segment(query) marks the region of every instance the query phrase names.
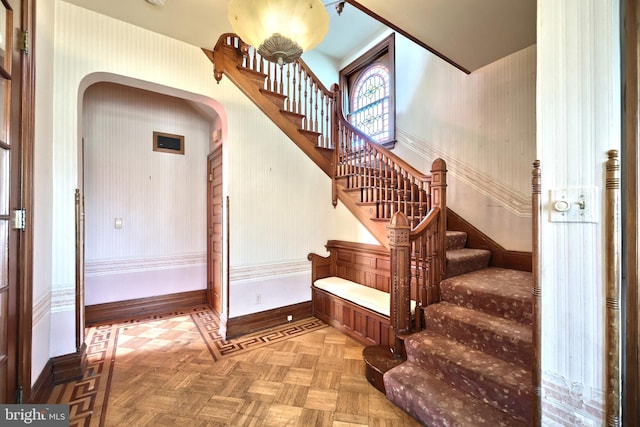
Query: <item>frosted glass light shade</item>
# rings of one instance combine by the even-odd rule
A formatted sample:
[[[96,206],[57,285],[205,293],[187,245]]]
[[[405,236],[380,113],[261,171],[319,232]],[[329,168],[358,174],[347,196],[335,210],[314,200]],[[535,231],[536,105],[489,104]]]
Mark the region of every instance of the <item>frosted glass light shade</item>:
[[[329,25],[329,17],[322,2],[318,0],[230,0],[228,7],[228,19],[234,31],[241,39],[255,48],[266,59],[281,64],[295,61],[305,51],[311,50],[319,44],[327,33]]]

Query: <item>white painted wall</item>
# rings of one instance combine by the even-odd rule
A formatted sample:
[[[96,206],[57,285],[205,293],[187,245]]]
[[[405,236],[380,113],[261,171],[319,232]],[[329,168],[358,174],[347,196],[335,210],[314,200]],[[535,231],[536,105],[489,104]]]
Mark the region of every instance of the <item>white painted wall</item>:
[[[52,237],[54,224],[51,217],[53,209],[53,165],[51,161],[53,148],[52,140],[53,126],[53,108],[54,17],[56,2],[39,2],[36,12],[37,29],[35,33],[36,89],[34,144],[34,182],[37,183],[34,190],[34,210],[33,214],[34,240],[33,257],[34,261],[33,276],[33,290],[32,349],[31,374],[32,383],[36,381],[51,354],[52,337],[51,330],[52,304]]]
[[[396,122],[397,142],[394,152],[421,171],[429,173],[434,160],[441,157],[448,163],[447,205],[508,250],[531,251],[531,175],[532,163],[535,158],[536,130],[535,98],[536,94],[536,47],[532,46],[488,65],[467,75],[404,37],[396,33]],[[330,63],[321,61],[312,51],[305,59],[326,80],[331,80]],[[390,34],[385,32],[338,66],[344,67]],[[335,69],[333,80],[337,82],[339,73]]]
[[[621,134],[620,51],[619,1],[614,0],[538,0],[537,154],[542,166],[542,195],[544,200],[552,189],[584,186],[597,188],[598,200],[594,203],[599,222],[582,224],[549,222],[546,217],[542,223],[542,339],[543,408],[545,425],[604,425],[603,406],[605,383],[604,321],[605,303],[602,204],[606,151],[620,148]],[[545,215],[550,206],[546,199]]]
[[[531,251],[531,169],[535,154],[535,85],[536,47],[532,46],[501,59],[467,75],[402,37],[396,37],[397,91],[397,153],[425,172],[430,171],[433,160],[441,157],[447,162],[448,176],[447,202],[449,207],[508,250]],[[399,66],[411,62],[411,67]]]
[[[213,117],[207,118],[183,99],[112,83],[97,83],[84,91],[83,112],[85,223],[85,304],[89,305],[204,289],[206,285],[206,216],[207,158]],[[153,131],[184,136],[184,155],[153,151]],[[116,217],[123,223],[120,229],[115,227]]]

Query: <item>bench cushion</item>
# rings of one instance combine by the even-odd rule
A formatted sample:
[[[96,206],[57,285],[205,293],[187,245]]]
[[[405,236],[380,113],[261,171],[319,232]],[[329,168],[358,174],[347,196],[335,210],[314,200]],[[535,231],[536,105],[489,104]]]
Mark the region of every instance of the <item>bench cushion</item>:
[[[338,277],[333,276],[315,280],[314,286],[344,299],[388,317],[390,316],[390,294],[386,292],[359,284],[355,282]],[[412,299],[411,304],[411,312],[414,313],[416,303]]]

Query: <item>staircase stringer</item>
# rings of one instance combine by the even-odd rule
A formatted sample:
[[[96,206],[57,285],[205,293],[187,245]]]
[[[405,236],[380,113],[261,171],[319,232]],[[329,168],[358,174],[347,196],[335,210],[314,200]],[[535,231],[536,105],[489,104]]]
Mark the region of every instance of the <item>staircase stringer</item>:
[[[214,51],[202,49],[215,66],[214,72],[217,80],[223,74],[232,82],[266,115],[319,167],[329,176],[333,175],[332,155],[331,151],[318,149],[300,130],[292,121],[285,117],[278,106],[262,92],[254,79],[247,77],[238,64],[241,60],[238,53],[227,47]]]

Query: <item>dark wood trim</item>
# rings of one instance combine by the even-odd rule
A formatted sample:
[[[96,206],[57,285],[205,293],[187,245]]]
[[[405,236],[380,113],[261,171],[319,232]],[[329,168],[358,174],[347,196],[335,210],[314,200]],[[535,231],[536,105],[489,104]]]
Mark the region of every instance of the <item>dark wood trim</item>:
[[[32,387],[31,377],[32,353],[33,301],[33,242],[34,230],[33,226],[34,164],[35,94],[35,58],[36,16],[35,9],[37,0],[21,0],[20,28],[28,34],[26,51],[19,51],[20,69],[20,148],[20,206],[25,209],[27,227],[20,237],[19,260],[19,274],[18,285],[20,289],[19,295],[18,342],[18,358],[17,375],[18,385],[21,389],[23,402],[31,399]],[[18,48],[13,50],[18,53]]]
[[[622,47],[623,116],[623,133],[621,155],[622,203],[622,302],[621,306],[622,344],[622,425],[629,426],[640,425],[640,385],[638,379],[640,375],[640,317],[637,313],[640,309],[640,294],[638,290],[638,270],[640,266],[640,251],[638,247],[639,226],[638,213],[639,209],[638,196],[639,190],[640,131],[637,124],[640,119],[640,70],[638,66],[640,59],[640,8],[635,0],[627,0],[621,3]]]
[[[233,338],[261,330],[277,326],[283,325],[288,323],[287,316],[292,315],[292,321],[303,319],[312,316],[312,305],[310,301],[300,303],[238,317],[226,319],[226,328],[225,339]]]
[[[429,46],[406,31],[377,14],[354,0],[346,0],[346,2],[356,8],[392,29],[427,50],[433,54],[467,74],[472,73],[464,67],[452,60],[433,48]]]
[[[31,388],[31,393],[27,403],[46,403],[53,391],[55,385],[53,381],[53,366],[52,359],[49,359],[42,370],[36,381]]]
[[[532,270],[532,252],[526,252],[507,250],[450,209],[447,209],[447,230],[452,231],[463,231],[467,233],[467,247],[479,249],[488,249],[492,254],[490,262],[490,267],[499,267],[531,272]]]
[[[51,363],[51,371],[53,384],[59,384],[82,378],[87,365],[86,352],[86,344],[83,344],[77,352],[52,358],[50,361]]]
[[[206,290],[193,291],[136,299],[127,300],[86,306],[86,326],[91,326],[103,323],[114,322],[142,317],[146,317],[150,315],[158,315],[195,306],[207,305]]]

